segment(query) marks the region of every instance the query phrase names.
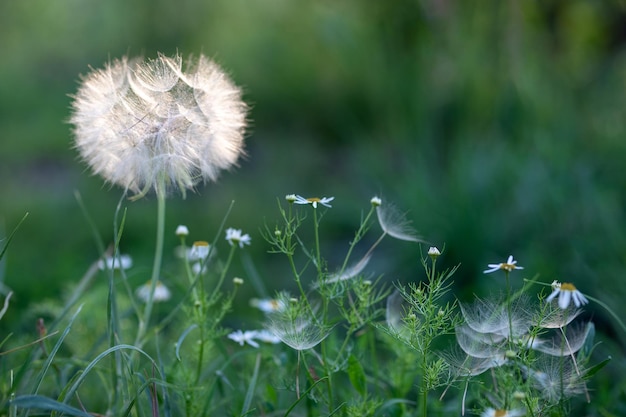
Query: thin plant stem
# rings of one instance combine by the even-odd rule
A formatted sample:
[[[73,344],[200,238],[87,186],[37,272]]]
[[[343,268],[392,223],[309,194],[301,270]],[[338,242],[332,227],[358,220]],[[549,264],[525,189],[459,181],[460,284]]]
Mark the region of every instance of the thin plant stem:
[[[327,380],[328,400],[329,408],[332,408],[333,402],[332,375],[330,370],[327,353],[326,340],[321,341],[321,350],[323,366],[326,372]],[[319,241],[319,221],[317,213],[317,208],[313,207],[314,219],[315,250],[318,278],[321,282],[323,277],[321,258],[321,253]],[[323,299],[323,312],[322,317],[323,323],[326,323],[328,312],[328,304],[329,300],[325,297]]]
[[[141,347],[143,343],[143,339],[147,331],[152,312],[154,301],[154,294],[160,275],[164,242],[165,215],[166,205],[166,201],[164,179],[161,177],[159,186],[157,188],[157,225],[155,251],[149,294],[146,304],[143,317],[140,322],[135,344],[136,347]]]
[[[233,244],[229,253],[226,263],[224,267],[216,285],[211,295],[210,299],[212,299],[216,296],[222,285],[225,278],[225,276],[229,268],[236,250],[236,246],[237,245]]]

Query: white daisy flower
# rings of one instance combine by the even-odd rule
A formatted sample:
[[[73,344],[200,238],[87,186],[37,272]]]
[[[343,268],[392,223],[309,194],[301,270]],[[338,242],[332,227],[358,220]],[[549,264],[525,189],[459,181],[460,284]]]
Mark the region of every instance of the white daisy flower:
[[[508,257],[507,262],[496,264],[488,264],[488,269],[483,271],[484,274],[495,272],[499,270],[504,270],[509,272],[513,270],[519,269],[523,269],[523,267],[517,266],[517,261],[514,260],[512,255]]]
[[[572,283],[561,283],[555,280],[552,284],[553,292],[546,298],[546,302],[551,302],[554,298],[558,297],[558,304],[561,309],[567,309],[571,301],[573,301],[576,308],[588,303],[587,299]]]
[[[370,204],[371,202],[372,206],[377,207],[381,205],[382,203],[382,201],[380,197],[374,196],[370,201]]]
[[[200,262],[195,262],[191,267],[192,273],[195,275],[205,274],[207,271],[207,267],[206,263]]]
[[[239,247],[243,249],[244,245],[251,245],[251,237],[247,234],[242,235],[242,231],[240,229],[228,228],[226,231],[226,236],[225,238],[232,247],[235,244],[239,244]]]
[[[210,252],[210,246],[208,242],[204,241],[197,241],[192,244],[192,246],[187,254],[187,258],[189,261],[204,260],[209,256]]]
[[[176,236],[181,237],[188,236],[189,232],[187,226],[183,225],[178,225],[175,232]]]
[[[228,338],[238,343],[241,347],[246,343],[251,346],[257,348],[259,347],[259,344],[254,340],[257,334],[257,331],[246,331],[238,330],[227,335]]]
[[[250,305],[260,310],[265,313],[270,313],[284,310],[286,308],[286,304],[284,300],[280,299],[256,299],[254,298],[250,300]]]
[[[171,297],[171,293],[169,289],[162,283],[158,281],[155,286],[154,293],[152,298],[153,302],[161,302],[169,300]],[[150,297],[151,286],[151,282],[149,281],[143,285],[136,290],[136,296],[144,302],[148,302]]]
[[[500,409],[486,408],[481,415],[481,417],[517,417],[524,416],[526,413],[524,409],[516,409],[508,410]]]
[[[329,208],[332,207],[329,203],[333,200],[334,200],[334,197],[325,197],[321,198],[315,197],[309,198],[305,198],[299,195],[295,195],[296,199],[295,199],[294,203],[299,204],[310,204],[314,207],[312,208],[317,208],[318,203]]]
[[[128,255],[122,254],[124,255],[118,255],[115,259],[110,256],[105,257],[105,258],[98,261],[98,268],[101,270],[105,270],[120,269],[125,270],[131,268],[133,264],[132,258]]]
[[[427,254],[428,254],[428,256],[436,258],[437,257],[441,255],[441,253],[437,247],[430,247]]]

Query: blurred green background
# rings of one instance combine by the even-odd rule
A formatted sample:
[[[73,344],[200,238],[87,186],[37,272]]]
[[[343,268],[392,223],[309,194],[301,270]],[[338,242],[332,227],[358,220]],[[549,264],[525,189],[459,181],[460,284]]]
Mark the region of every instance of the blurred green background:
[[[1,281],[16,293],[8,318],[30,330],[34,323],[19,316],[29,304],[61,297],[98,256],[90,228],[73,194],[80,192],[105,241],[111,241],[114,210],[122,191],[91,175],[72,147],[69,105],[80,75],[123,55],[206,54],[222,65],[245,91],[245,99],[251,106],[247,156],[235,170],[183,200],[175,196],[168,201],[167,226],[171,233],[170,250],[177,244],[172,231],[180,222],[190,227],[192,240],[211,240],[232,199],[236,202],[227,224],[250,233],[254,241],[249,251],[262,278],[272,290],[289,285],[289,277],[258,233],[264,222],[272,226],[277,219],[276,200],[288,193],[336,197],[332,210],[324,217],[327,258],[341,257],[372,195],[381,195],[405,211],[428,242],[445,248],[444,264],[462,264],[456,279],[459,296],[497,292],[504,285],[497,277],[481,275],[487,263],[504,261],[510,253],[525,267],[524,276],[573,282],[581,291],[605,302],[621,316],[626,318],[626,218],[626,7],[623,1],[367,0],[326,1],[252,0],[112,0],[6,1],[0,1],[0,212],[4,236],[29,212],[2,262]],[[148,278],[156,215],[154,197],[124,204],[129,212],[121,250],[134,256],[137,267],[131,278],[140,284]],[[379,249],[373,268],[392,280],[416,280],[422,277],[416,247],[389,240]],[[598,327],[620,353],[626,345],[626,337],[604,310],[593,305],[588,309]],[[244,276],[249,272],[239,263],[234,270]]]

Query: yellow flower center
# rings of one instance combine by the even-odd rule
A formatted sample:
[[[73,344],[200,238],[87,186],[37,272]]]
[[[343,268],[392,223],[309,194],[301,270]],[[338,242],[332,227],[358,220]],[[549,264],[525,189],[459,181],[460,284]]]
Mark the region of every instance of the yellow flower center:
[[[515,269],[515,264],[506,263],[502,263],[499,268],[510,272]]]
[[[508,413],[507,414],[507,410],[503,410],[499,409],[500,410],[495,410],[494,417],[506,417]]]
[[[209,243],[205,241],[197,241],[193,243],[193,246],[200,247],[208,247],[209,245]]]
[[[321,202],[321,199],[316,197],[311,197],[313,198],[307,198],[307,201],[311,203]]]
[[[577,290],[575,286],[573,284],[562,282],[561,285],[560,289],[564,291],[572,291],[572,292]]]

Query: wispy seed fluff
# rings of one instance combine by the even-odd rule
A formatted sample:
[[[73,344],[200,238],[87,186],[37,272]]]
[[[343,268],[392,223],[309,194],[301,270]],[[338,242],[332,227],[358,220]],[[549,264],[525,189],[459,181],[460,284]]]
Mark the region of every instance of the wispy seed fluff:
[[[242,153],[247,107],[241,97],[241,91],[215,63],[201,54],[196,60],[191,58],[184,67],[180,56],[168,57],[160,55],[155,59],[125,58],[108,63],[104,69],[94,70],[83,78],[72,104],[73,113],[69,121],[74,125],[75,145],[81,156],[93,170],[107,181],[142,195],[153,189],[160,194],[172,189],[179,189],[183,195],[198,183],[216,180],[220,170],[228,168],[235,164]]]

